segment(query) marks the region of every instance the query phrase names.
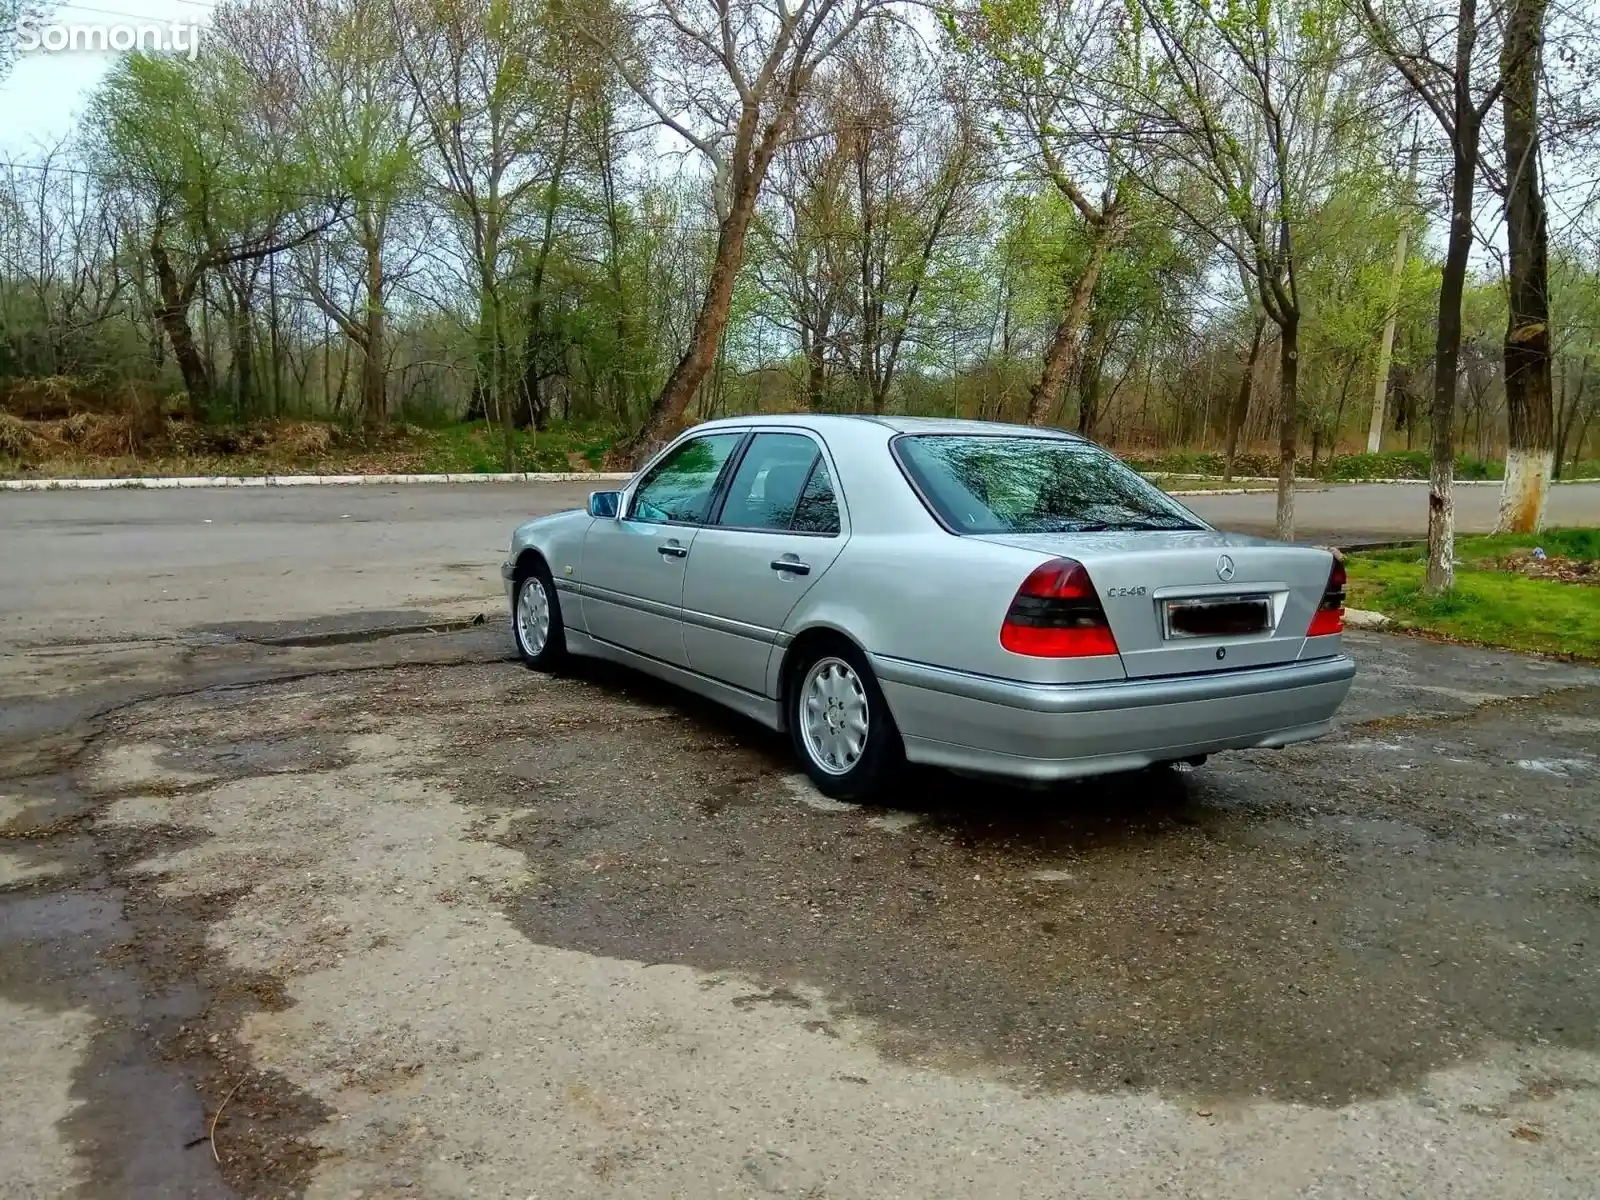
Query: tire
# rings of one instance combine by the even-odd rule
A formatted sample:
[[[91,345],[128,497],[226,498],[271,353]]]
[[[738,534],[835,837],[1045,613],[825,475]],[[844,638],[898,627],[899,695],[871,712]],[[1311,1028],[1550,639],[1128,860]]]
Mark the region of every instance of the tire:
[[[787,720],[794,748],[808,777],[822,794],[840,800],[862,800],[879,793],[899,772],[905,759],[901,738],[883,694],[862,652],[840,639],[818,644],[795,665],[786,694]],[[851,738],[848,731],[859,722],[865,727],[864,737]],[[819,714],[817,702],[827,705]]]
[[[520,661],[529,669],[548,673],[560,668],[567,655],[562,618],[552,576],[542,560],[535,559],[529,567],[519,568],[515,580],[512,622],[513,639]]]

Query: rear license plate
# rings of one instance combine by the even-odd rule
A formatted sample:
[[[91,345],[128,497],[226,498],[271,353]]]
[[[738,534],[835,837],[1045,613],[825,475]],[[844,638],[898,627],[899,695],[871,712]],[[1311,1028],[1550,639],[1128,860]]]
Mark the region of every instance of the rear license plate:
[[[1266,598],[1228,598],[1167,601],[1165,608],[1165,632],[1168,639],[1183,638],[1244,636],[1269,631],[1271,616],[1270,601]]]

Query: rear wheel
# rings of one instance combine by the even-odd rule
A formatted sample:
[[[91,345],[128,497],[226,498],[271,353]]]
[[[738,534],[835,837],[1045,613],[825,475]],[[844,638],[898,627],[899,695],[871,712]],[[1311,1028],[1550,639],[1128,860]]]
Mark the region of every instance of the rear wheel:
[[[875,793],[897,772],[903,760],[902,742],[881,690],[863,655],[851,645],[842,642],[820,645],[797,664],[788,691],[788,721],[794,746],[811,781],[825,795],[840,799],[863,799]]]
[[[527,668],[549,672],[557,668],[566,656],[564,628],[552,578],[543,561],[535,561],[531,566],[520,569],[515,582],[513,620],[514,639],[520,660]]]

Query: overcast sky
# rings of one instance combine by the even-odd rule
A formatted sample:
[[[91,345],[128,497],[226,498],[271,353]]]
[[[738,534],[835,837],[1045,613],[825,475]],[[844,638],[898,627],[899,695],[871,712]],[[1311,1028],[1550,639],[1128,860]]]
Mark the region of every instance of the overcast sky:
[[[74,51],[40,51],[18,53],[10,76],[0,83],[0,111],[6,115],[0,126],[0,152],[25,160],[41,144],[52,144],[72,131],[90,93],[116,58],[116,52]],[[204,20],[213,0],[84,0],[59,4],[46,19],[48,24],[117,26]]]

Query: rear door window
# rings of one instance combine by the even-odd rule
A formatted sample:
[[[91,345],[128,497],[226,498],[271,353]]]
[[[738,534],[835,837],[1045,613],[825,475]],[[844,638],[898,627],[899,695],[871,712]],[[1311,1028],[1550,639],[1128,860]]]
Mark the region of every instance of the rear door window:
[[[837,535],[841,530],[840,516],[832,481],[825,461],[818,457],[797,507],[790,527],[796,532],[829,535]]]
[[[805,435],[782,433],[758,433],[752,440],[735,472],[716,524],[723,527],[756,530],[785,531],[791,529],[820,456],[817,444]]]

